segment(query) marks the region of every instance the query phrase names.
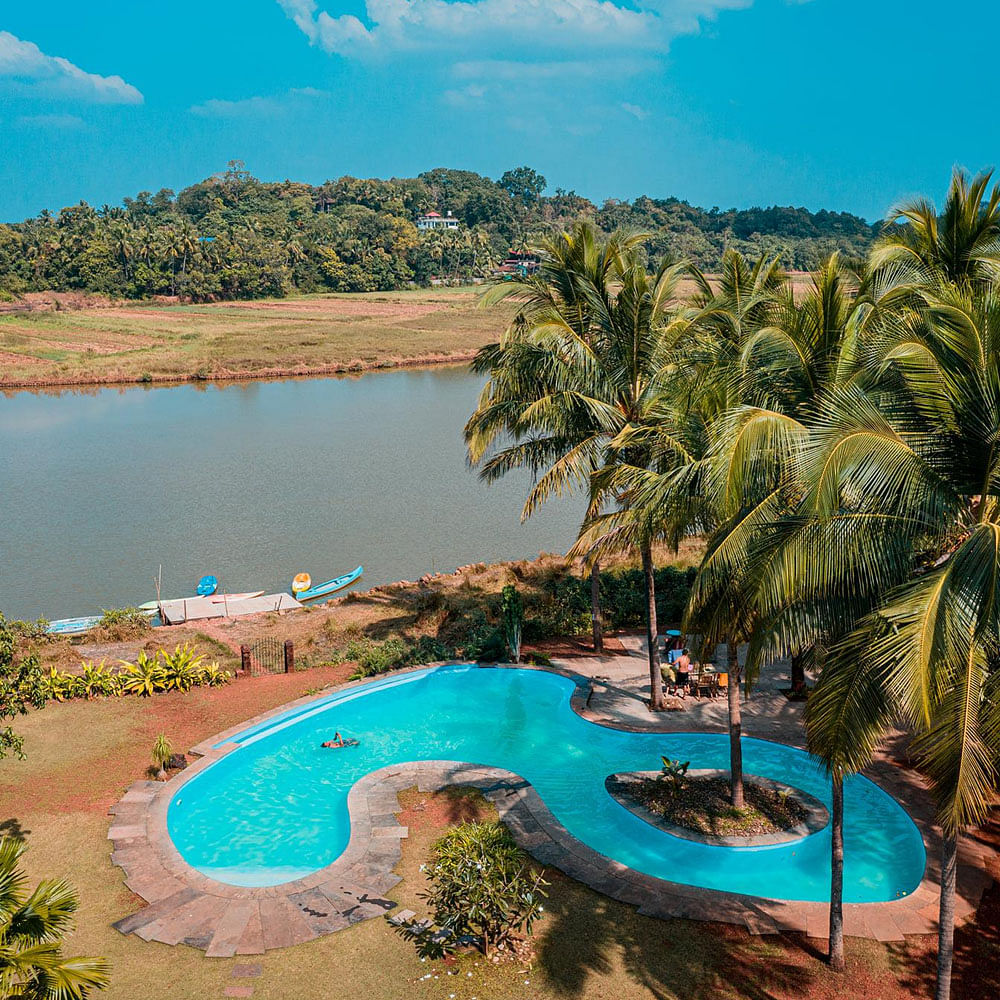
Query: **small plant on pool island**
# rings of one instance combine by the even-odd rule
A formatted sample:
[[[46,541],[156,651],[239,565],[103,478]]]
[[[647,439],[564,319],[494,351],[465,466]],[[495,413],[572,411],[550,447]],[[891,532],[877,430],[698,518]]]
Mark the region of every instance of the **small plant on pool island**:
[[[522,635],[524,620],[524,608],[521,596],[517,589],[512,585],[508,585],[503,588],[501,595],[501,625],[508,653],[512,662],[516,663],[520,662],[520,655]]]
[[[166,768],[170,761],[173,755],[173,749],[171,744],[164,734],[160,733],[154,744],[152,752],[152,757],[154,765],[158,768],[156,776],[158,780],[166,780]]]
[[[73,887],[63,880],[44,880],[30,894],[27,890],[27,877],[18,864],[26,847],[12,838],[2,838],[0,844],[0,940],[0,997],[21,1000],[65,998],[69,1000],[83,1000],[109,983],[110,966],[105,958],[64,957],[61,952],[62,938],[72,928],[73,916],[78,906],[78,896]]]
[[[430,864],[425,868],[430,884],[430,890],[419,895],[428,902],[434,921],[411,921],[399,927],[401,934],[414,941],[422,957],[438,957],[467,943],[474,943],[488,959],[501,950],[514,954],[516,939],[522,932],[530,936],[535,921],[541,915],[546,883],[542,872],[536,872],[525,854],[518,848],[506,827],[497,822],[459,824],[434,844]]]
[[[675,796],[684,788],[687,772],[690,766],[690,761],[682,763],[678,760],[674,760],[661,755],[662,767],[659,779],[668,790],[671,796]]]

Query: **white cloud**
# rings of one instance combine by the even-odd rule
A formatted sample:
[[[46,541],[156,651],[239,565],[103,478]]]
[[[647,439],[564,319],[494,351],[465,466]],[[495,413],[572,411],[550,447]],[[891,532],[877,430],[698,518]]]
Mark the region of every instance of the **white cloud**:
[[[621,104],[621,109],[641,121],[649,117],[650,112],[646,109],[640,106],[627,102]]]
[[[65,97],[97,103],[114,104],[142,104],[144,99],[140,91],[118,76],[103,76],[85,71],[64,58],[45,54],[34,43],[22,40],[7,31],[0,31],[0,85],[7,79],[21,93],[35,93],[44,96]]]
[[[201,117],[212,118],[252,118],[275,117],[285,113],[293,102],[304,99],[310,100],[329,96],[328,92],[311,87],[291,89],[283,95],[269,96],[254,96],[236,100],[210,99],[189,109],[191,113]]]
[[[559,52],[589,47],[597,51],[622,50],[663,52],[678,35],[697,33],[704,22],[724,10],[748,8],[754,0],[637,0],[628,7],[609,0],[365,0],[366,24],[354,15],[331,16],[313,0],[277,0],[286,13],[314,45],[348,58],[411,50],[466,50],[471,44],[482,43],[492,51],[503,49],[523,52]]]

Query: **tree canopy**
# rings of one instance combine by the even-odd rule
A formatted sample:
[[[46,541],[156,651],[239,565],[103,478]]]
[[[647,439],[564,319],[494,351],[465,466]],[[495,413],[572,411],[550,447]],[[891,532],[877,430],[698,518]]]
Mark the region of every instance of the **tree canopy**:
[[[562,187],[546,196],[547,179],[527,165],[508,170],[496,181],[471,171],[435,168],[414,178],[366,179],[345,176],[316,185],[288,180],[268,183],[253,176],[240,161],[232,161],[226,170],[177,192],[166,189],[125,198],[121,206],[79,204],[0,226],[0,299],[34,291],[81,291],[131,299],[170,294],[194,301],[280,296],[294,292],[392,290],[444,280],[467,281],[489,275],[512,248],[522,249],[547,234],[586,220],[606,235],[620,228],[648,233],[642,248],[647,260],[682,257],[707,270],[717,270],[726,251],[774,255],[789,269],[813,269],[834,250],[854,259],[865,255],[879,231],[856,215],[789,207],[704,210],[677,199],[606,200],[601,206]],[[418,230],[415,220],[430,210],[453,213],[461,225],[455,230]]]

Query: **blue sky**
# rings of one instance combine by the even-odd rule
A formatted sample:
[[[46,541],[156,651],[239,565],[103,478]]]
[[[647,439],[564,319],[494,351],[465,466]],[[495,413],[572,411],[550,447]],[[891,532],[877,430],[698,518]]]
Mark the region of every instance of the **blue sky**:
[[[977,169],[996,163],[1000,128],[995,110],[994,46],[1000,19],[998,0],[552,0],[93,0],[8,1],[0,15],[0,220],[85,201],[111,204],[142,189],[181,188],[241,158],[259,178],[321,181],[330,177],[412,175],[437,165],[473,169],[495,177],[508,167],[527,163],[544,173],[551,183],[595,198],[675,195],[709,208],[779,203],[844,209],[876,219],[898,198],[923,192],[939,200],[955,163]]]

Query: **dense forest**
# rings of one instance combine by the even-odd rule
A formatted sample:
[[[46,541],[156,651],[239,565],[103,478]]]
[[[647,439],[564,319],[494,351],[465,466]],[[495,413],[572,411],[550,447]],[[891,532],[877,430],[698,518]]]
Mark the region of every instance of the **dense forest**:
[[[263,182],[234,160],[226,171],[179,191],[142,192],[118,206],[80,204],[0,227],[0,298],[11,299],[31,290],[84,291],[129,299],[168,295],[194,301],[281,296],[292,292],[389,290],[441,281],[468,281],[487,277],[512,249],[524,249],[543,231],[588,218],[607,233],[621,226],[651,233],[646,252],[653,258],[669,252],[713,271],[726,249],[780,254],[789,269],[812,269],[835,248],[854,258],[864,256],[878,228],[851,214],[786,207],[740,210],[701,209],[678,199],[609,200],[598,206],[569,190],[546,196],[547,180],[528,166],[510,170],[496,181],[467,170],[435,169],[411,178],[385,180],[345,177],[316,186],[293,181]],[[418,230],[415,219],[430,210],[452,213],[461,223],[457,231]]]

